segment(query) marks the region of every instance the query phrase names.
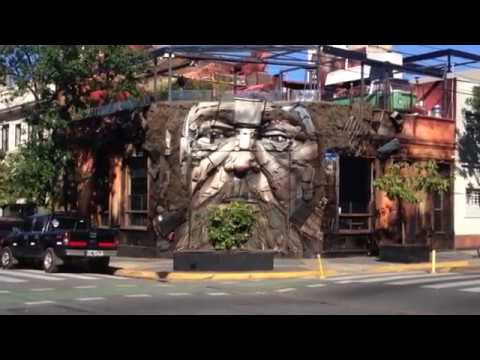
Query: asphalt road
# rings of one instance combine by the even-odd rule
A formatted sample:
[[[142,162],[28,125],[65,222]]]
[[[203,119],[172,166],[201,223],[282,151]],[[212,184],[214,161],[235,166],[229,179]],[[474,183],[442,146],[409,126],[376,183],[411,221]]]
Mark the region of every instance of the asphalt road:
[[[467,273],[429,274],[421,272],[338,277],[325,280],[314,279],[282,280],[267,281],[167,283],[123,278],[100,274],[70,273],[46,274],[41,271],[21,269],[12,271],[0,270],[0,315],[26,314],[59,315],[109,315],[126,314],[130,315],[173,314],[252,314],[256,315],[319,314],[361,315],[378,314],[480,314],[480,273]]]

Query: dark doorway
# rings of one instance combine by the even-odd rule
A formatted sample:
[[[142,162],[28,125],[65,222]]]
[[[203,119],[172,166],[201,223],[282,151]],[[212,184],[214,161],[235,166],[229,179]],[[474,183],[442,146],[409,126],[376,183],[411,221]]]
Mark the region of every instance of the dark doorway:
[[[363,158],[341,157],[340,160],[340,207],[342,208],[341,212],[348,213],[368,213],[371,194],[371,166],[369,160]]]
[[[371,163],[368,159],[351,157],[340,157],[339,172],[339,225],[338,229],[341,231],[366,232],[370,231],[370,212],[371,190]]]

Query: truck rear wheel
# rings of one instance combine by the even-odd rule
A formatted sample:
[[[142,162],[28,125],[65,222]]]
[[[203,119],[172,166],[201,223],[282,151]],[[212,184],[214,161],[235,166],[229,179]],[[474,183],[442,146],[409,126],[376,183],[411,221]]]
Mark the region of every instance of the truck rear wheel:
[[[42,261],[42,265],[45,272],[50,273],[54,273],[58,272],[59,268],[59,260],[52,248],[50,248],[45,251]]]
[[[6,247],[1,250],[0,254],[0,258],[1,266],[4,269],[11,269],[20,262],[13,256],[13,253],[9,247]]]

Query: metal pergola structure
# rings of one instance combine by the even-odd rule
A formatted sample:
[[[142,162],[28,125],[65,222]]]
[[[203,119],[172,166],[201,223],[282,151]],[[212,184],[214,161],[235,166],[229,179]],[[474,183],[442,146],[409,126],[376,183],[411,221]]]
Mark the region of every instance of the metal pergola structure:
[[[412,56],[403,57],[403,65],[399,65],[380,61],[369,58],[365,53],[343,49],[329,45],[154,45],[149,54],[156,65],[160,57],[167,60],[166,69],[168,69],[168,100],[172,101],[172,82],[174,67],[172,63],[172,57],[190,60],[203,60],[215,62],[246,64],[250,63],[272,65],[283,67],[279,72],[280,77],[283,73],[298,70],[306,70],[317,74],[317,79],[319,79],[320,66],[339,58],[353,60],[361,63],[361,96],[363,96],[365,84],[364,73],[364,66],[376,67],[386,71],[424,76],[444,80],[445,89],[447,85],[447,74],[452,72],[453,67],[468,66],[474,63],[480,62],[480,55],[452,49],[440,50]],[[329,60],[320,64],[320,57],[316,57],[316,61],[308,60],[308,54],[311,50],[322,54],[329,55]],[[95,112],[97,116],[113,112],[120,105],[115,104],[102,107]],[[262,52],[270,54],[260,59],[252,57],[252,52]],[[437,64],[428,66],[419,64],[420,61],[436,60]],[[321,88],[317,85],[309,88],[317,89],[317,100],[322,100]],[[452,60],[458,58],[468,60],[451,64]],[[136,107],[136,103],[126,105],[122,107],[129,108]],[[157,81],[157,70],[155,70],[155,89]],[[439,61],[442,57],[445,61]]]
[[[284,67],[278,74],[281,76],[287,72],[303,69],[317,75],[315,79],[319,79],[320,66],[327,64],[319,62],[321,57],[317,56],[315,60],[310,60],[308,54],[311,50],[321,54],[328,55],[330,58],[327,63],[339,58],[354,60],[361,64],[362,95],[364,90],[364,66],[375,67],[389,72],[406,73],[427,76],[441,79],[445,78],[445,69],[450,69],[447,65],[443,68],[419,65],[415,62],[423,60],[421,57],[417,60],[413,57],[401,65],[371,59],[366,54],[355,51],[347,50],[328,45],[155,45],[151,51],[151,55],[157,64],[157,58],[168,58],[168,77],[169,99],[171,101],[172,71],[171,61],[172,57],[193,60],[204,60],[208,61],[245,64],[247,63],[273,65]],[[260,59],[252,57],[252,52],[262,52],[270,54]],[[312,86],[317,92],[317,99],[321,101],[321,90],[317,83]],[[475,54],[470,54],[472,59]]]

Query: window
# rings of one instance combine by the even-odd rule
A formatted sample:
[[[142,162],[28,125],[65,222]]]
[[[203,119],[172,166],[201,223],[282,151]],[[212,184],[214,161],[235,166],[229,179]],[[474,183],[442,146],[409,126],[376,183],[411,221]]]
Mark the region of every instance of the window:
[[[466,191],[466,217],[480,217],[480,189],[471,188],[467,188]]]
[[[16,124],[15,129],[15,147],[18,147],[21,143],[22,128],[21,124]]]
[[[50,230],[88,230],[89,226],[89,222],[85,219],[81,219],[61,217],[54,217],[50,223]]]
[[[146,156],[143,154],[138,154],[130,159],[127,166],[127,177],[126,186],[127,194],[126,225],[130,227],[147,227],[148,203],[148,179],[147,175],[148,161]]]
[[[36,217],[38,218],[34,218],[34,221],[32,231],[35,232],[39,232],[43,231],[44,226],[46,222],[46,217]]]
[[[438,192],[433,194],[433,206],[434,204],[433,213],[433,221],[434,231],[437,232],[444,232],[445,230],[443,219],[444,201],[445,194],[442,192]]]
[[[3,125],[1,131],[1,135],[0,150],[3,150],[4,152],[8,152],[9,139],[8,134],[9,136],[9,125]]]

